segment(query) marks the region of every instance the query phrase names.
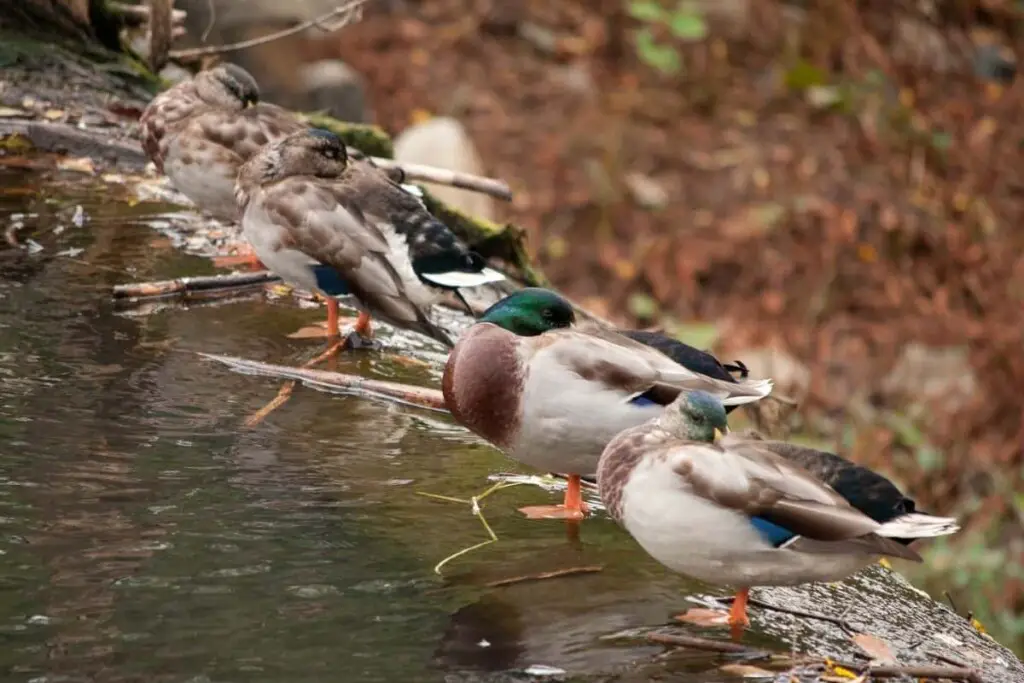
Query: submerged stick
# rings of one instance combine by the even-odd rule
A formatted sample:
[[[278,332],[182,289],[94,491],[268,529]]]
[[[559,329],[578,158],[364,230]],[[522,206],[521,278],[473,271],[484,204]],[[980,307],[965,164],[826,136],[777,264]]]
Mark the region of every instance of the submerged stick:
[[[135,300],[176,296],[212,296],[281,280],[269,271],[206,276],[193,276],[161,281],[155,281],[114,285],[112,291],[114,298]]]
[[[265,363],[234,357],[215,354],[199,353],[201,357],[223,364],[240,373],[295,380],[309,386],[319,387],[337,392],[378,398],[442,412],[446,412],[443,395],[439,390],[381,380],[368,379],[360,376],[341,373]]]
[[[434,183],[482,193],[510,202],[513,196],[508,184],[500,180],[441,168],[418,164],[402,162],[378,157],[371,157],[373,164],[383,169],[399,169],[404,173],[406,181],[415,180]]]
[[[488,582],[485,587],[502,587],[522,583],[590,573],[595,573],[603,571],[603,565],[589,565],[583,566],[572,567],[520,576],[511,577]]]

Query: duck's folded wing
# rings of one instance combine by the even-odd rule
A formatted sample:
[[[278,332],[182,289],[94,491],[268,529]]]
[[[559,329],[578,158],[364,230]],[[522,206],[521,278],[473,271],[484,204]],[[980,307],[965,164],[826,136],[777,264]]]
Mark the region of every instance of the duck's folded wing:
[[[201,131],[201,137],[231,151],[244,161],[252,157],[268,143],[279,140],[291,133],[306,127],[286,111],[260,104],[238,112],[228,112],[217,110],[212,110],[196,115],[187,125]]]
[[[902,545],[876,536],[879,524],[851,506],[837,493],[806,471],[755,443],[743,442],[726,438],[722,445],[686,444],[674,448],[675,470],[692,492],[717,504],[792,532],[794,537],[782,545],[790,546],[805,542],[801,539],[830,544],[857,540],[849,549],[861,548],[863,552],[918,559],[917,554]],[[838,551],[838,546],[832,546],[829,552]]]
[[[347,284],[351,292],[374,312],[451,345],[450,338],[427,319],[423,302],[411,300],[408,285],[417,281],[408,258],[404,240],[396,240],[390,227],[380,218],[362,211],[354,204],[344,204],[329,190],[300,178],[295,178],[278,184],[263,199],[263,207],[274,224],[287,227],[287,247],[300,251],[321,263],[334,269]]]
[[[772,380],[761,380],[751,383],[736,383],[712,378],[684,367],[660,352],[608,329],[589,327],[557,331],[555,345],[551,350],[558,355],[561,363],[582,377],[621,391],[631,400],[641,395],[658,404],[669,405],[681,391],[701,390],[716,396],[726,405],[737,405],[758,400],[769,394],[772,388]]]

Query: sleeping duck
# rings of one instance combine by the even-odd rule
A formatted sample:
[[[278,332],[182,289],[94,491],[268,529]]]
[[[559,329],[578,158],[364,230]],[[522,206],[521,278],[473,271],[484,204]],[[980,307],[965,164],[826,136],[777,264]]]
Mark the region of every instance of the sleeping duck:
[[[344,142],[329,131],[310,127],[267,146],[240,168],[235,190],[244,234],[263,264],[292,285],[320,294],[328,303],[328,335],[338,336],[338,296],[353,295],[361,311],[354,331],[345,341],[353,348],[369,345],[371,316],[430,337],[450,348],[453,344],[448,334],[429,320],[428,311],[446,292],[503,280],[504,276],[491,268],[430,213],[421,200],[401,187],[392,176],[365,160],[349,159]]]
[[[923,514],[885,477],[831,453],[782,442],[745,438],[728,433],[723,402],[709,393],[700,391],[680,394],[657,418],[623,431],[608,443],[597,468],[600,494],[611,516],[622,525],[653,558],[675,571],[711,584],[729,584],[740,587],[728,616],[736,634],[747,624],[746,607],[750,585],[784,585],[843,579],[883,556],[922,561],[909,544],[916,539],[952,534],[959,529],[955,519]]]

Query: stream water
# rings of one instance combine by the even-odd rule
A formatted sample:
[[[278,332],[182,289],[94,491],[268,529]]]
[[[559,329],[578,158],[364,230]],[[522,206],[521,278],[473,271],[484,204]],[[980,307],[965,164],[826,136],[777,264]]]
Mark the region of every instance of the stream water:
[[[637,639],[606,637],[632,628],[658,625],[686,607],[685,593],[702,588],[663,571],[605,517],[585,521],[579,539],[569,538],[562,522],[527,521],[514,510],[521,504],[551,502],[553,495],[526,485],[490,496],[484,510],[500,541],[451,562],[440,577],[432,569],[442,558],[487,536],[468,506],[418,496],[420,491],[467,497],[488,487],[487,474],[514,469],[514,464],[437,413],[302,389],[257,429],[242,428],[242,419],[274,395],[277,381],[232,373],[195,355],[198,350],[282,363],[298,363],[316,353],[322,341],[288,339],[287,333],[319,319],[323,312],[256,298],[211,306],[118,311],[108,291],[114,283],[210,272],[208,261],[183,255],[148,225],[160,206],[126,204],[103,189],[47,184],[24,169],[0,168],[0,224],[22,247],[7,249],[0,264],[0,629],[0,672],[4,681],[247,681],[252,682],[373,681],[648,680],[652,667],[666,680],[728,680],[712,655],[658,657],[662,650]],[[339,369],[430,385],[437,375],[366,354],[339,361]],[[501,586],[488,585],[512,577],[587,565],[603,566],[600,572]],[[74,214],[79,205],[88,219],[82,226]]]

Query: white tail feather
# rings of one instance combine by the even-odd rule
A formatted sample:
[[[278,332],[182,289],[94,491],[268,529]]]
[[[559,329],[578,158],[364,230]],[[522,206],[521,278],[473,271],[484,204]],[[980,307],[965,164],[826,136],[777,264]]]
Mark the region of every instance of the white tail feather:
[[[420,277],[443,287],[455,288],[474,287],[486,284],[506,280],[505,276],[498,271],[485,267],[481,272],[474,272],[453,271],[444,273],[422,273]]]
[[[892,538],[927,538],[948,535],[954,533],[960,529],[957,520],[953,518],[940,517],[918,513],[910,513],[884,523],[875,533],[880,536]]]
[[[769,395],[773,389],[773,382],[770,378],[760,380],[744,380],[739,384],[745,389],[752,390],[758,393],[751,395],[732,395],[722,400],[722,404],[728,406],[737,405],[741,405],[757,401]]]
[[[422,199],[424,195],[423,191],[419,187],[415,185],[409,184],[402,184],[400,187],[408,193],[412,195]]]

